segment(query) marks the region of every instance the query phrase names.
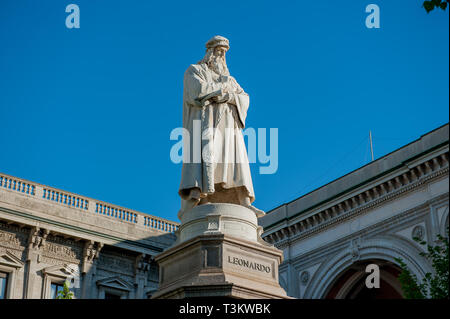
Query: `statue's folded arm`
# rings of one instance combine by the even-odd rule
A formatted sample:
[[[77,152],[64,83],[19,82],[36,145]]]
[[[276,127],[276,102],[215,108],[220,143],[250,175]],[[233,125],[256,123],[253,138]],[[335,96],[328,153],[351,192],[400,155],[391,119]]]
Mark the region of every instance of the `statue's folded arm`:
[[[220,95],[222,93],[222,89],[220,85],[212,82],[208,82],[197,68],[193,66],[188,68],[185,74],[184,80],[185,94],[184,98],[187,103],[192,105],[201,107],[204,106],[206,101],[212,97]]]

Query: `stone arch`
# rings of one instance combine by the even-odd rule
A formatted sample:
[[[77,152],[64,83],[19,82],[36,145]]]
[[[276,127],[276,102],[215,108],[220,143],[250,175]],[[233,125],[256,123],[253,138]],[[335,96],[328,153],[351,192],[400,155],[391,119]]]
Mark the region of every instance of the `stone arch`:
[[[430,266],[424,257],[420,256],[421,250],[411,242],[399,236],[391,235],[382,236],[366,240],[361,240],[358,246],[359,257],[355,261],[352,249],[350,245],[321,265],[312,278],[303,297],[306,298],[319,299],[324,297],[341,274],[357,261],[373,260],[374,259],[387,261],[398,266],[394,258],[398,257],[402,258],[410,270],[420,279],[424,278],[425,273],[431,271]]]
[[[447,230],[449,226],[449,206],[447,206],[441,218],[439,225],[439,231],[442,236],[447,236]]]
[[[288,290],[288,285],[286,279],[287,274],[280,273],[279,276],[279,283],[282,288],[287,292]]]
[[[337,280],[332,284],[332,288],[327,290],[325,298],[342,299],[388,298],[391,299],[403,298],[403,292],[401,288],[401,285],[397,278],[401,270],[399,267],[387,261],[378,259],[366,259],[364,260],[360,260],[354,263],[337,276]],[[366,289],[366,279],[369,274],[366,271],[366,267],[370,264],[374,264],[378,266],[379,278],[380,289]]]

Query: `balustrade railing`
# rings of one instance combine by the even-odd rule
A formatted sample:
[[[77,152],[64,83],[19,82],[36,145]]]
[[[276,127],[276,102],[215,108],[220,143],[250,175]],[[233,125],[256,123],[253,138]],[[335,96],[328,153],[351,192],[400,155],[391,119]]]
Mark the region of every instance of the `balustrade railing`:
[[[175,232],[179,227],[178,223],[173,222],[154,216],[145,214],[118,206],[88,198],[53,188],[3,174],[0,173],[0,191],[5,190],[12,191],[26,195],[36,199],[42,199],[66,207],[80,210],[88,213],[92,213],[123,222],[139,225],[148,228],[158,230],[162,232]]]
[[[31,183],[18,179],[9,177],[4,175],[0,175],[0,187],[31,195],[35,195],[36,186]]]
[[[72,194],[66,193],[56,190],[44,187],[43,188],[43,194],[42,198],[48,200],[58,203],[68,205],[69,207],[80,208],[78,209],[88,210],[88,208],[89,200],[83,198]]]

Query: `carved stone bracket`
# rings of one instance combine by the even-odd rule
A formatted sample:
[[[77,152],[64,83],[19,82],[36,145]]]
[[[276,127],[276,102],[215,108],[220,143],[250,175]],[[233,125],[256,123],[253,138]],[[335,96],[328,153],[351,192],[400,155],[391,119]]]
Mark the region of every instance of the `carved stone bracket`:
[[[27,260],[34,260],[38,262],[40,262],[41,257],[41,253],[44,247],[45,247],[47,236],[49,235],[50,231],[47,229],[42,229],[38,227],[33,227],[30,232],[28,243],[28,253]]]
[[[85,244],[83,251],[83,267],[82,272],[85,273],[90,269],[99,256],[99,254],[104,245],[103,243],[91,241],[87,241]]]
[[[137,256],[135,262],[135,273],[144,275],[150,270],[150,266],[154,259],[153,256],[148,255],[144,254],[141,254]]]
[[[50,232],[48,229],[41,229],[38,227],[33,227],[31,230],[28,244],[29,249],[38,250],[45,246],[46,239]]]

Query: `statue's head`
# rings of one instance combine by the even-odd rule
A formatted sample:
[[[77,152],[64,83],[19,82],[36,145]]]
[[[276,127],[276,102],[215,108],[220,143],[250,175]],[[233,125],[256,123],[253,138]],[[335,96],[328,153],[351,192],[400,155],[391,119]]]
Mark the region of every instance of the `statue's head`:
[[[225,55],[229,48],[229,40],[221,36],[215,36],[209,40],[206,44],[206,53],[203,59],[199,63],[199,64],[203,63],[207,64],[210,69],[217,73],[221,75],[229,75],[229,71],[226,64],[226,60]]]

